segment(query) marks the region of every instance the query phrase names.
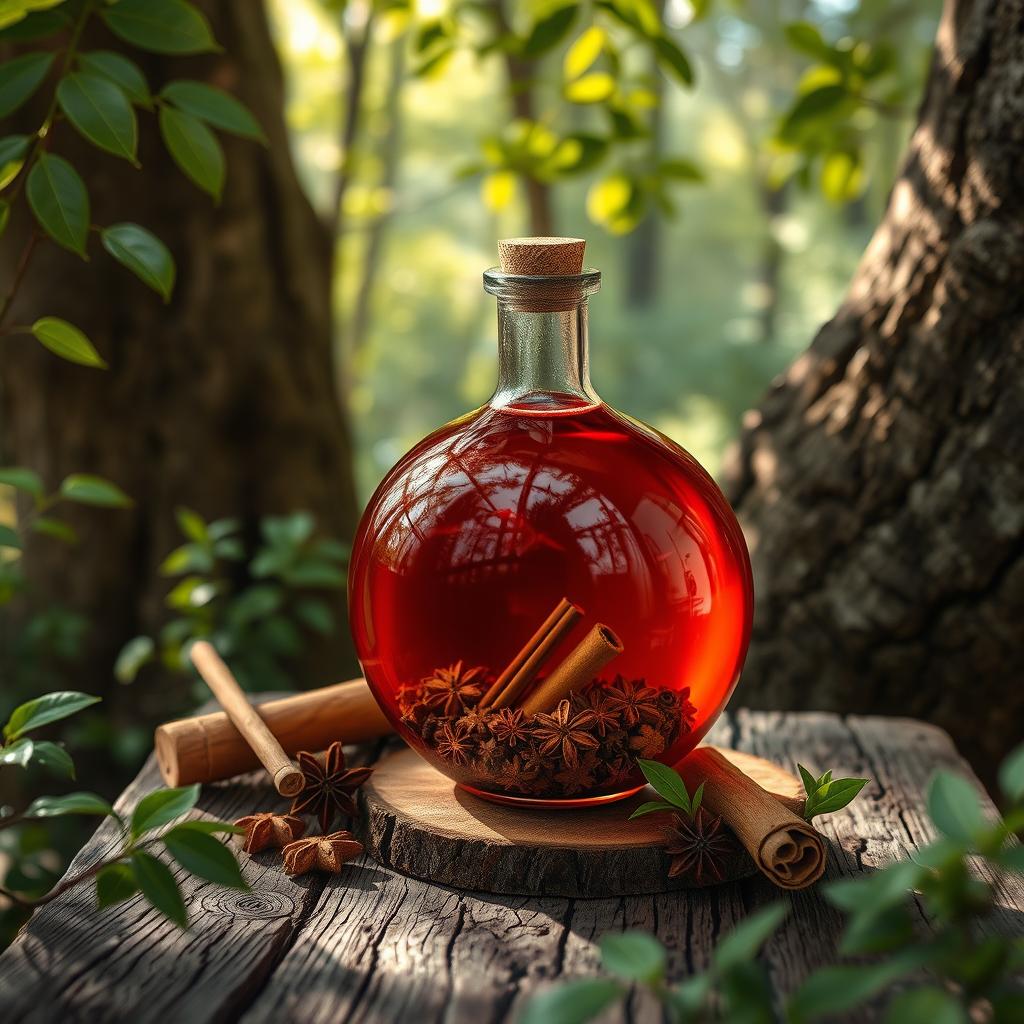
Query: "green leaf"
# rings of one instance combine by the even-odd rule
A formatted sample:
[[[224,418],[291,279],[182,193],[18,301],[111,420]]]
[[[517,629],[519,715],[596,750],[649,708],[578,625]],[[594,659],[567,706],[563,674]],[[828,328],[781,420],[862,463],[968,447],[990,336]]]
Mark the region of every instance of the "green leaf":
[[[25,737],[8,746],[0,748],[0,765],[11,764],[25,768],[31,763],[65,777],[74,779],[75,773],[74,762],[63,746],[54,742],[33,740]]]
[[[857,198],[863,190],[866,180],[863,166],[859,152],[843,150],[829,153],[823,160],[820,181],[822,192],[826,198],[835,203],[845,203]]]
[[[661,176],[677,181],[696,182],[704,182],[704,174],[696,164],[683,158],[674,158],[669,160],[664,160],[658,166],[658,171]]]
[[[577,133],[564,137],[549,159],[548,164],[553,170],[562,175],[582,173],[596,166],[606,155],[609,147],[608,140],[600,136],[584,133]]]
[[[964,1008],[952,994],[940,988],[931,986],[905,991],[897,995],[888,1005],[885,1018],[886,1024],[968,1024],[969,1018]]]
[[[26,468],[17,467],[0,468],[0,485],[6,485],[30,494],[37,499],[43,499],[44,491],[42,480],[36,472]]]
[[[30,528],[33,532],[51,537],[69,544],[76,544],[79,538],[75,530],[67,524],[52,517],[41,517],[32,521]]]
[[[59,492],[62,498],[83,504],[102,507],[128,508],[133,504],[133,500],[115,484],[104,478],[90,474],[70,474],[60,485]]]
[[[208,526],[202,516],[193,510],[184,506],[180,506],[175,509],[175,517],[180,530],[190,540],[200,544],[207,544],[211,538]]]
[[[808,798],[815,792],[818,786],[817,780],[811,772],[801,764],[797,762],[797,767],[804,787],[805,793]]]
[[[780,128],[780,136],[784,139],[792,141],[807,124],[832,115],[846,103],[849,97],[844,85],[831,83],[815,88],[801,95],[785,117]]]
[[[544,990],[531,998],[527,1003],[518,1024],[583,1024],[594,1019],[608,1007],[626,993],[623,987],[611,979],[583,978],[569,981]]]
[[[82,710],[99,702],[101,698],[76,691],[56,691],[26,702],[15,708],[3,730],[3,734],[6,740],[16,739],[28,732],[75,714]]]
[[[131,683],[136,677],[141,668],[155,657],[155,645],[153,639],[147,636],[137,636],[127,642],[122,648],[117,657],[114,667],[114,674],[118,681],[123,684]]]
[[[188,924],[187,913],[179,888],[169,868],[154,856],[141,851],[135,851],[131,856],[131,862],[135,878],[144,896],[152,906],[182,928],[186,928]]]
[[[151,97],[147,80],[138,65],[123,55],[112,51],[94,51],[80,54],[78,60],[80,67],[91,74],[104,77],[119,87],[130,101],[146,107],[151,106]]]
[[[588,104],[601,102],[613,95],[616,89],[616,83],[614,77],[606,72],[591,72],[566,85],[563,90],[565,98],[571,102],[579,104]]]
[[[9,525],[0,523],[0,548],[7,548],[15,550],[21,550],[23,545],[20,537],[17,531]]]
[[[691,798],[691,814],[695,817],[701,805],[703,798],[705,786],[705,782],[702,781],[698,786]]]
[[[579,77],[591,67],[601,54],[607,40],[607,34],[601,27],[593,26],[584,31],[573,43],[567,51],[563,60],[563,76],[565,81],[571,81]]]
[[[163,838],[164,844],[176,861],[192,874],[212,882],[233,888],[248,889],[248,885],[242,877],[236,858],[226,846],[212,836],[197,830],[173,828]]]
[[[222,192],[226,173],[224,155],[219,143],[206,124],[191,115],[163,105],[159,113],[159,124],[162,137],[174,160],[185,174],[198,186],[219,202]]]
[[[667,71],[671,72],[684,87],[691,87],[694,82],[694,75],[691,63],[682,49],[672,40],[665,36],[660,36],[654,40],[655,54],[660,65]]]
[[[114,814],[112,806],[100,796],[87,792],[76,792],[55,797],[44,796],[36,799],[25,811],[25,817],[46,818],[75,814],[108,816]]]
[[[854,799],[868,782],[868,779],[849,778],[845,779],[834,780],[818,787],[808,798],[805,804],[804,817],[807,821],[820,814],[831,813],[844,807]]]
[[[830,883],[825,886],[825,896],[835,905],[850,912],[873,913],[904,901],[909,893],[919,886],[924,872],[921,867],[912,861],[901,861],[867,876]]]
[[[70,19],[66,13],[46,10],[64,2],[64,0],[23,0],[19,4],[16,0],[14,5],[0,7],[0,38],[7,41],[26,42],[48,37],[69,27]]]
[[[0,199],[0,237],[4,234],[10,219],[10,211],[11,207],[10,202],[5,199]]]
[[[947,771],[939,771],[932,780],[927,796],[927,806],[930,817],[940,832],[958,843],[969,844],[984,827],[984,820],[976,790],[965,778]]]
[[[113,225],[101,231],[102,245],[115,259],[132,272],[143,282],[163,297],[165,302],[169,301],[174,286],[176,271],[175,264],[170,252],[161,240],[146,229],[136,224],[127,222]]]
[[[262,128],[250,111],[235,97],[224,91],[201,82],[189,80],[180,80],[169,83],[161,91],[161,96],[170,102],[181,111],[224,131],[263,142],[267,141]]]
[[[689,816],[691,812],[691,801],[684,782],[679,774],[672,768],[655,761],[644,759],[638,759],[637,763],[649,783],[663,799],[681,809]]]
[[[157,790],[141,799],[132,814],[130,825],[130,834],[134,840],[147,832],[160,827],[191,810],[199,798],[200,786],[196,784],[191,786]]]
[[[601,940],[600,947],[603,965],[610,972],[626,980],[654,985],[664,979],[666,964],[666,952],[664,946],[652,935],[637,930],[623,933],[607,935]]]
[[[835,51],[826,43],[817,27],[807,21],[801,21],[786,25],[783,32],[791,46],[808,55],[827,62],[835,58]]]
[[[106,369],[107,365],[85,334],[78,328],[69,322],[57,317],[42,317],[31,325],[31,333],[44,347],[62,359],[82,366]]]
[[[74,72],[62,78],[57,89],[58,102],[71,123],[86,139],[101,149],[128,160],[137,166],[137,123],[135,113],[123,91],[106,77],[86,72]]]
[[[30,137],[26,135],[18,135],[8,136],[0,140],[0,189],[6,188],[17,176],[23,166],[25,157],[29,149]]]
[[[120,903],[132,897],[139,889],[134,872],[130,864],[120,862],[104,867],[97,876],[97,901],[100,909]]]
[[[192,54],[219,50],[206,17],[195,6],[182,0],[120,0],[115,5],[105,7],[101,15],[113,33],[123,40],[144,50],[166,54]]]
[[[573,3],[554,8],[536,21],[521,46],[520,51],[523,56],[532,59],[537,58],[556,46],[566,36],[575,20],[577,12],[577,5]]]
[[[885,961],[863,965],[840,965],[823,968],[811,974],[795,993],[789,1004],[791,1015],[800,1020],[845,1013],[879,992],[927,960],[929,952],[918,947],[913,947]]]
[[[42,151],[29,173],[27,181],[27,194],[30,206],[39,224],[48,235],[61,246],[86,258],[85,248],[90,221],[89,197],[83,181],[71,165],[61,157]]]
[[[50,70],[55,54],[48,52],[34,52],[18,56],[0,65],[0,117],[7,117],[25,102],[38,88]]]
[[[652,813],[667,811],[674,812],[678,811],[678,808],[672,804],[661,801],[647,801],[637,807],[631,814],[628,820],[632,820],[646,815]]]
[[[880,954],[904,947],[913,942],[915,937],[914,924],[908,906],[904,904],[890,906],[880,910],[863,908],[848,920],[843,931],[839,947],[840,956],[850,956]]]
[[[1004,759],[999,768],[998,775],[1000,788],[1006,797],[1014,801],[1021,801],[1024,797],[1024,743],[1017,747]],[[2,471],[0,471],[0,482],[3,482],[2,477]]]
[[[789,911],[787,904],[776,903],[768,905],[747,918],[729,932],[719,942],[713,954],[714,963],[721,971],[727,971],[754,958],[761,947],[779,927]]]

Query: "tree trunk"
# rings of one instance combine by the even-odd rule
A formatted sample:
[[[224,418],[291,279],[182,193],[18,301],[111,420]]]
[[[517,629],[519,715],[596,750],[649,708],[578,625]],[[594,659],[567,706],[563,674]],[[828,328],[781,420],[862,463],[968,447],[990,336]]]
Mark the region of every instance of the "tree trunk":
[[[224,199],[218,207],[183,176],[162,148],[153,118],[142,116],[139,171],[86,145],[66,123],[57,126],[54,148],[72,160],[89,187],[94,222],[135,221],[154,230],[173,250],[179,271],[175,295],[169,307],[93,245],[89,264],[49,243],[39,245],[11,319],[24,323],[46,313],[63,316],[87,331],[111,367],[106,373],[87,370],[60,361],[29,340],[8,346],[3,365],[3,437],[6,461],[33,467],[54,487],[67,472],[94,472],[118,482],[136,501],[133,510],[68,509],[84,540],[72,553],[45,538],[28,545],[24,564],[41,601],[59,601],[87,614],[92,625],[80,688],[96,692],[108,690],[113,660],[122,642],[140,632],[152,633],[165,616],[163,601],[169,583],[157,572],[161,559],[181,541],[173,513],[178,504],[193,507],[206,517],[239,516],[250,541],[255,541],[259,516],[308,508],[324,532],[350,538],[357,515],[348,431],[334,393],[331,348],[331,239],[302,192],[291,161],[282,110],[284,84],[262,5],[243,0],[204,4],[224,53],[184,60],[131,54],[142,63],[154,91],[171,78],[196,77],[233,91],[251,108],[269,136],[269,147],[222,135],[228,170]],[[334,598],[338,635],[313,649],[299,684],[327,683],[346,676],[353,666],[342,594]],[[135,709],[149,701],[151,713],[166,710],[168,697],[149,686],[129,697]],[[7,274],[25,239],[25,219],[4,239]],[[89,48],[117,44],[98,26]]]
[[[1020,287],[1024,264],[1024,2],[948,2],[939,26],[936,51],[917,126],[885,214],[841,308],[748,420],[728,471],[728,484],[752,545],[759,605],[741,700],[759,706],[901,713],[925,718],[949,730],[986,773],[1020,734],[1024,711],[1024,643],[1024,463],[1024,301]]]

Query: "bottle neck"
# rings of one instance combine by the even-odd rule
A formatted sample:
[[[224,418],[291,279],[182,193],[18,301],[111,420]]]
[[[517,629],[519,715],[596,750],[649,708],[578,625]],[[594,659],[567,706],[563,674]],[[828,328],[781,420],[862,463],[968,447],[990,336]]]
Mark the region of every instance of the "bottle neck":
[[[492,407],[552,411],[575,411],[601,402],[591,386],[589,375],[587,298],[583,295],[571,309],[555,311],[523,311],[517,303],[498,298],[498,385],[489,403]]]

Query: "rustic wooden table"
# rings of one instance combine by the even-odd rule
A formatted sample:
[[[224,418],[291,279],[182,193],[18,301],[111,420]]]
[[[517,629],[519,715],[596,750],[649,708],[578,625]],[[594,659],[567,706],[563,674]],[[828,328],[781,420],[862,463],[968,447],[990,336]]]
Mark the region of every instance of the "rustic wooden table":
[[[307,876],[294,881],[284,876],[274,855],[262,854],[245,862],[250,892],[230,891],[179,874],[189,908],[191,929],[182,933],[137,898],[99,914],[86,887],[70,891],[40,910],[0,960],[0,1019],[14,1021],[206,1022],[241,1019],[246,1022],[472,1022],[514,1020],[528,995],[552,979],[592,974],[598,969],[597,940],[606,932],[638,927],[655,931],[669,947],[671,977],[680,978],[705,966],[714,942],[753,909],[773,899],[790,898],[794,911],[762,953],[777,992],[789,992],[810,970],[831,959],[842,917],[814,890],[783,897],[760,877],[704,891],[609,899],[520,898],[464,892],[411,879],[361,859],[339,877]],[[924,793],[932,772],[945,766],[974,777],[945,732],[913,720],[741,712],[724,715],[710,737],[713,742],[753,752],[790,767],[797,761],[875,780],[848,809],[820,820],[831,845],[828,878],[848,877],[903,857],[934,836],[924,810]],[[226,819],[274,806],[272,791],[255,776],[205,788],[199,813]],[[1019,934],[1024,906],[1024,887],[1012,880],[999,889],[999,927]],[[76,870],[113,850],[115,831],[105,824],[78,855]],[[118,802],[124,812],[160,779],[152,757]],[[654,1022],[661,1018],[655,1007],[634,996],[625,1019]]]

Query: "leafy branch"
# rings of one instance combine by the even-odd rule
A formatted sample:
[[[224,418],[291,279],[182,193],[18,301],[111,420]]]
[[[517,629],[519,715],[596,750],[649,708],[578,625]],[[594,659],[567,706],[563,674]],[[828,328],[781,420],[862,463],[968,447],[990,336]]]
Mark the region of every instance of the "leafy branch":
[[[1014,834],[1024,828],[1024,746],[1020,746],[1003,763],[998,778],[1008,804],[1002,821],[987,819],[974,786],[967,779],[943,770],[935,775],[927,793],[927,810],[939,838],[911,857],[864,876],[831,883],[823,888],[827,899],[847,915],[837,951],[845,961],[816,970],[793,993],[783,994],[782,1011],[758,952],[784,921],[788,908],[780,903],[765,907],[731,930],[713,951],[709,968],[674,984],[666,978],[667,951],[654,936],[641,932],[607,935],[600,942],[602,966],[612,977],[580,978],[545,990],[528,1001],[521,1024],[580,1024],[593,1019],[638,987],[659,1003],[671,1023],[744,1020],[803,1024],[846,1014],[871,1001],[885,999],[887,1024],[928,1024],[984,1020],[999,1024],[1022,1020],[1024,940],[1002,936],[990,918],[997,905],[996,877],[1008,873],[1024,877],[1024,849]],[[832,780],[830,772],[817,779],[801,768],[810,795],[837,783],[861,783],[865,780]],[[831,800],[852,799],[853,785],[822,794],[817,813]],[[681,802],[671,779],[660,791],[674,810]]]
[[[104,798],[90,792],[76,792],[54,797],[38,797],[23,812],[0,817],[0,830],[29,822],[74,814],[109,816],[116,820],[121,834],[117,852],[65,878],[40,897],[27,897],[11,889],[0,886],[0,895],[27,911],[50,902],[68,890],[96,878],[98,907],[102,908],[121,902],[140,892],[158,910],[181,927],[187,927],[187,916],[180,890],[168,866],[147,850],[159,843],[181,867],[208,881],[234,888],[247,888],[233,853],[213,836],[242,831],[232,824],[214,820],[198,819],[183,821],[158,836],[156,832],[192,810],[200,794],[199,785],[154,791],[141,799],[126,822]],[[26,768],[32,763],[58,774],[74,778],[74,763],[64,747],[56,743],[32,738],[29,733],[69,717],[97,703],[99,698],[72,690],[46,694],[14,709],[3,729],[0,751],[0,766],[11,765]]]
[[[76,326],[52,315],[36,319],[31,325],[8,325],[6,321],[40,237],[46,237],[87,261],[89,233],[97,234],[105,251],[168,302],[177,276],[174,260],[164,243],[145,227],[128,222],[99,227],[91,222],[88,188],[70,162],[50,150],[56,124],[64,119],[92,145],[139,168],[137,109],[155,114],[162,139],[173,160],[190,180],[219,203],[227,174],[224,155],[213,128],[265,143],[263,131],[251,113],[234,97],[205,83],[188,80],[170,81],[155,95],[138,65],[118,51],[81,51],[82,33],[91,19],[99,18],[118,39],[144,50],[173,56],[218,51],[206,16],[186,0],[120,0],[112,5],[85,0],[73,18],[66,11],[72,4],[51,5],[57,10],[36,11],[38,4],[23,0],[4,13],[5,32],[44,39],[64,32],[68,34],[48,106],[40,125],[32,135],[13,135],[0,139],[0,197],[0,234],[8,223],[12,207],[24,191],[37,227],[31,231],[16,265],[13,280],[0,305],[0,334],[30,334],[58,357],[89,367],[106,368],[91,340]],[[50,74],[57,54],[41,51],[22,54],[0,65],[0,116],[10,115],[31,98]]]
[[[836,811],[846,806],[858,795],[869,780],[858,778],[833,779],[833,770],[828,770],[816,779],[801,763],[797,765],[805,790],[806,796],[803,814],[804,819],[809,822],[816,816]]]

